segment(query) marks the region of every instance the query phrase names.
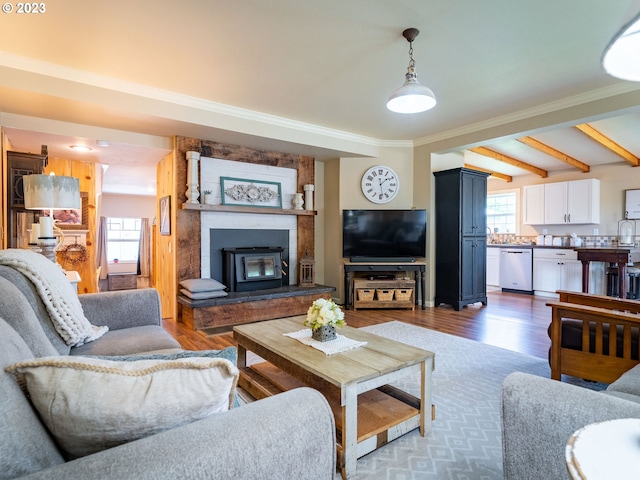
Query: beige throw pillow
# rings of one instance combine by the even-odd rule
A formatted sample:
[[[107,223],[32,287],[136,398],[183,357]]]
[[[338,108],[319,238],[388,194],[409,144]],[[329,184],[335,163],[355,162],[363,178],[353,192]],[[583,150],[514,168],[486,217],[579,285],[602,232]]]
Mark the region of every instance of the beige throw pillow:
[[[197,279],[190,279],[184,280],[180,282],[180,286],[185,289],[193,293],[216,291],[223,290],[227,287],[214,279],[208,278],[199,278]]]
[[[114,361],[96,358],[60,356],[17,363],[6,368],[7,372],[14,374],[29,396],[47,428],[70,458],[80,457],[204,418],[214,413],[226,411],[233,406],[239,372],[232,362],[219,358],[187,358],[168,361],[162,360]]]

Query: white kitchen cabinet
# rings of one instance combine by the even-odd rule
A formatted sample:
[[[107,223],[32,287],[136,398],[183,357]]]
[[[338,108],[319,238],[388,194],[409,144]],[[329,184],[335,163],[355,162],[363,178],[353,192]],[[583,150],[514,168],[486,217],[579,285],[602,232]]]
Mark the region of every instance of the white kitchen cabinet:
[[[487,286],[499,288],[500,282],[500,248],[496,247],[488,247],[487,250],[486,277],[486,282]]]
[[[587,179],[574,181],[549,183],[544,185],[544,224],[596,224],[600,222],[600,182],[596,179]]]
[[[530,225],[540,225],[545,223],[545,205],[544,201],[545,197],[545,187],[544,183],[539,185],[523,186],[523,224]]]
[[[560,182],[554,183],[545,184],[544,199],[544,224],[562,224],[567,223],[567,200],[568,182]]]
[[[577,251],[568,249],[534,249],[533,256],[533,287],[536,294],[541,295],[555,296],[555,291],[560,290],[581,291],[581,278],[582,266],[581,262],[577,260]]]

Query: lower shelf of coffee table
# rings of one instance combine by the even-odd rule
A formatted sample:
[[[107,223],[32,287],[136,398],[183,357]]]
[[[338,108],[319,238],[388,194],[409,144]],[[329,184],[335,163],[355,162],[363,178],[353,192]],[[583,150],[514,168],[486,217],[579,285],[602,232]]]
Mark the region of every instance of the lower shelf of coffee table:
[[[415,397],[394,387],[387,385],[358,395],[358,458],[420,426],[419,413],[419,400]],[[305,383],[279,369],[268,362],[263,362],[240,370],[239,386],[253,397],[259,399],[296,388],[307,386]],[[342,407],[329,399],[336,423],[337,442],[341,445],[342,417]],[[435,420],[435,406],[432,406],[431,416]]]

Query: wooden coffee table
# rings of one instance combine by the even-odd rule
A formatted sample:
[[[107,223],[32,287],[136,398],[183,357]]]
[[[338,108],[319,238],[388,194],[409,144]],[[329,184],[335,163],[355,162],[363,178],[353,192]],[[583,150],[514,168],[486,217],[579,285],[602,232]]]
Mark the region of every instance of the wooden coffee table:
[[[357,459],[396,438],[418,427],[422,436],[430,432],[433,415],[432,400],[432,371],[434,367],[434,353],[347,326],[339,329],[339,334],[355,340],[368,342],[366,346],[330,356],[283,334],[301,330],[306,316],[298,316],[233,327],[238,347],[239,386],[258,399],[301,386],[309,386],[322,392],[332,407],[336,423],[338,462],[345,480],[356,476]],[[411,374],[420,374],[420,398],[386,384]],[[246,351],[251,351],[267,361],[246,367]]]

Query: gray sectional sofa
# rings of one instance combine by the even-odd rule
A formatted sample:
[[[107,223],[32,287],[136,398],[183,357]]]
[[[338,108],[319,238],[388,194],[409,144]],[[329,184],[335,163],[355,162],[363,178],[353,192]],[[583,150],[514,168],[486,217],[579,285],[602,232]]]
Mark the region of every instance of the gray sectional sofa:
[[[0,479],[24,478],[35,479],[177,479],[280,478],[332,479],[336,468],[335,429],[332,413],[324,397],[315,390],[304,388],[294,390],[211,416],[195,422],[67,462],[13,375],[4,372],[6,367],[20,361],[52,356],[125,355],[146,352],[174,352],[181,346],[162,328],[159,298],[156,290],[148,289],[80,295],[83,311],[93,325],[109,325],[109,332],[97,340],[78,347],[68,347],[58,335],[33,284],[18,271],[6,266],[0,266],[0,430]]]
[[[513,373],[505,379],[502,392],[503,452],[504,478],[508,480],[544,480],[569,478],[565,460],[565,447],[570,436],[577,430],[592,423],[621,418],[640,418],[640,365],[628,371],[603,391],[595,391],[554,380],[523,373]]]

